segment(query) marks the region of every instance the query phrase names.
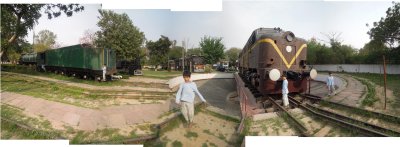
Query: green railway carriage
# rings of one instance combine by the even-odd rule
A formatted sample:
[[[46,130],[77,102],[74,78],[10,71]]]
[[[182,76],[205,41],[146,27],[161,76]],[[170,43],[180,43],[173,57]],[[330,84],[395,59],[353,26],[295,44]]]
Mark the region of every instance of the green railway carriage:
[[[59,72],[63,74],[69,75],[73,75],[90,78],[97,79],[102,76],[102,66],[106,64],[107,70],[106,74],[107,78],[111,78],[111,76],[117,72],[116,67],[116,54],[112,49],[83,47],[79,45],[68,46],[57,49],[48,50],[44,52],[38,53],[37,63],[38,69],[42,69],[42,65],[44,65],[46,70],[49,71]]]
[[[19,64],[23,65],[22,64],[28,65],[32,64],[36,64],[36,58],[37,54],[35,53],[26,53],[28,54],[23,54],[20,58]]]

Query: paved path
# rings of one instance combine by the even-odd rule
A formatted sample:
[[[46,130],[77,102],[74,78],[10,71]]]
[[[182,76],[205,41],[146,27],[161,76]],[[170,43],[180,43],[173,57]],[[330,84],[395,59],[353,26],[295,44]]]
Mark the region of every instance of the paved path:
[[[328,89],[326,85],[326,80],[328,76],[329,75],[322,74],[318,74],[317,78],[315,80],[311,81],[311,94],[316,95],[322,97],[327,97],[328,91]],[[339,93],[344,89],[346,88],[347,84],[346,80],[342,79],[344,78],[338,77],[337,76],[334,78],[335,84],[335,88],[337,93]]]
[[[55,102],[14,93],[6,92],[1,92],[1,102],[24,109],[24,113],[30,116],[42,116],[51,122],[54,128],[62,129],[64,125],[72,126],[80,130],[91,130],[91,131],[108,127],[113,128],[121,128],[129,125],[147,122],[151,122],[157,120],[160,115],[168,111],[172,108],[170,100],[163,104],[151,104],[131,105],[115,106],[98,109],[90,109],[57,102]]]
[[[170,92],[171,90],[166,88],[164,89],[148,87],[150,88],[146,88],[142,87],[118,86],[97,86],[81,83],[77,83],[63,80],[53,79],[55,78],[50,78],[39,76],[30,75],[17,73],[6,72],[2,72],[2,73],[11,74],[22,76],[35,78],[41,80],[49,81],[59,83],[65,84],[65,85],[78,87],[87,89],[92,90],[109,90],[124,91],[129,90],[140,91],[159,92]]]
[[[327,94],[327,88],[321,88],[321,90],[316,92],[318,96],[323,96],[325,100],[326,99],[332,101],[341,103],[353,106],[358,106],[360,105],[362,100],[365,96],[366,91],[366,87],[361,82],[350,76],[348,75],[338,74],[333,76],[335,77],[336,90],[337,95],[329,97]],[[327,75],[318,75],[320,76],[318,80],[321,81],[325,81],[322,79],[326,79]],[[324,94],[320,91],[326,92],[325,94]]]
[[[196,83],[200,92],[208,102],[212,106],[218,108],[222,114],[227,114],[233,116],[240,116],[240,107],[239,100],[233,100],[229,99],[228,95],[232,95],[232,93],[236,93],[236,86],[235,79],[212,79],[208,80],[204,80],[196,81]]]
[[[172,109],[173,108],[178,107],[174,103],[174,99],[167,100],[164,104],[151,104],[131,105],[113,106],[96,109],[85,108],[58,102],[50,101],[42,99],[10,92],[2,92],[0,100],[4,103],[20,108],[24,109],[24,114],[35,117],[41,116],[51,122],[54,128],[62,130],[64,125],[73,127],[80,130],[87,130],[91,131],[104,128],[125,128],[130,125],[143,123],[146,122],[159,122],[159,116]],[[200,91],[210,104],[228,112],[232,115],[237,115],[240,110],[238,103],[230,102],[227,99],[227,95],[233,91],[235,91],[234,79],[214,79],[210,80],[206,80],[196,81]]]
[[[346,88],[336,95],[329,98],[329,100],[336,102],[341,102],[339,103],[347,104],[353,106],[359,106],[361,103],[362,99],[364,99],[366,91],[366,86],[361,83],[361,82],[350,76],[344,75],[339,75],[347,81],[347,85]]]

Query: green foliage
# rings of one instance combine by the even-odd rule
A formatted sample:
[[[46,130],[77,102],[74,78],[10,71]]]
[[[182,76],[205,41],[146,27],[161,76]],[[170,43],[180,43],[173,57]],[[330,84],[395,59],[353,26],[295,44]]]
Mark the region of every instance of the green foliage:
[[[174,60],[177,59],[182,58],[182,52],[184,49],[183,47],[179,46],[175,46],[171,48],[168,54],[170,60]]]
[[[187,49],[186,55],[190,56],[191,55],[204,55],[204,53],[202,49],[200,48],[194,48],[192,49]]]
[[[203,147],[208,147],[207,143],[203,143],[202,146]]]
[[[54,48],[54,46],[56,43],[56,41],[57,35],[52,32],[48,30],[42,30],[37,34],[39,35],[35,35],[35,41],[34,48],[35,52],[40,52],[45,51],[49,49]]]
[[[399,46],[400,36],[400,30],[399,32],[400,24],[400,3],[398,2],[393,2],[393,6],[387,9],[386,13],[386,17],[381,19],[379,22],[375,22],[374,21],[373,26],[368,33],[369,34],[371,39],[382,42],[387,43],[391,45],[395,45],[397,42],[397,46]]]
[[[393,103],[392,102],[393,107],[397,108],[400,107],[400,99],[399,100],[398,98],[400,98],[400,77],[399,75],[394,75],[388,74],[387,77],[387,88],[393,91],[394,97],[396,97],[397,99],[395,99]],[[362,73],[361,73],[351,73],[352,76],[359,77],[366,79],[378,85],[383,86],[384,86],[384,84],[383,75],[381,74]]]
[[[211,65],[210,64],[206,64],[205,69],[205,73],[211,73],[213,70]]]
[[[182,147],[183,146],[181,142],[176,140],[172,143],[172,146],[175,147]]]
[[[241,49],[237,48],[231,48],[225,52],[225,55],[227,59],[228,59],[230,64],[228,65],[235,65],[234,62],[235,64],[237,59],[238,60],[239,53],[241,52]]]
[[[44,7],[44,13],[47,14],[49,19],[60,16],[63,12],[69,17],[75,12],[83,11],[84,7],[77,4],[66,4],[68,5],[62,4],[2,4],[1,7],[1,40],[2,60],[3,61],[8,59],[8,55],[7,52],[13,48],[11,47],[19,41],[23,41],[28,32],[28,30],[32,29],[34,25],[38,23],[38,20],[41,16],[41,11]]]
[[[386,12],[386,17],[381,19],[379,22],[374,22],[372,27],[368,32],[372,41],[364,47],[364,51],[365,61],[373,62],[382,61],[382,55],[385,55],[389,62],[388,63],[396,64],[400,64],[400,30],[399,32],[400,24],[400,2],[393,2],[393,6],[389,8]]]
[[[224,57],[224,51],[225,47],[223,43],[222,42],[222,38],[221,38],[205,36],[202,39],[201,37],[200,46],[201,48],[204,53],[205,61],[208,64],[213,64],[217,62]]]
[[[309,64],[332,64],[334,63],[330,60],[335,56],[333,56],[334,54],[332,50],[327,46],[318,42],[314,39],[311,39],[307,44],[307,59]]]
[[[114,12],[110,10],[99,10],[100,15],[100,19],[97,24],[100,28],[100,31],[96,32],[95,46],[100,47],[104,47],[113,49],[116,51],[116,55],[118,59],[127,59],[129,60],[139,56],[140,54],[140,49],[144,42],[145,38],[144,33],[139,30],[140,29],[134,26],[132,21],[126,13],[120,14]]]
[[[172,44],[168,37],[164,36],[161,35],[161,38],[157,41],[156,42],[150,41],[147,42],[146,47],[149,49],[150,53],[149,52],[150,58],[150,64],[153,65],[162,65],[167,63],[168,56],[167,58],[166,54],[167,55],[169,51],[169,48]]]
[[[362,63],[362,59],[357,53],[357,49],[354,48],[348,45],[344,45],[340,42],[334,39],[331,39],[330,46],[330,47],[326,45],[316,41],[316,39],[311,39],[307,44],[307,59],[309,64],[349,64]]]
[[[197,138],[198,136],[198,134],[196,132],[188,131],[187,130],[186,134],[183,135],[187,138]]]
[[[366,85],[367,89],[367,93],[366,97],[362,100],[361,105],[362,106],[371,106],[377,101],[379,100],[375,97],[376,92],[375,91],[375,87],[370,83],[366,80],[358,78],[355,79],[357,79],[364,85]]]

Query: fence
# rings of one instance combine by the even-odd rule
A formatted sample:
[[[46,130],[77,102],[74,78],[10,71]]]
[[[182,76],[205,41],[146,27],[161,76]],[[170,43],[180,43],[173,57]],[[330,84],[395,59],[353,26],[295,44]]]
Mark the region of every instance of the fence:
[[[312,67],[316,69],[318,71],[325,71],[340,72],[359,73],[372,73],[383,74],[383,65],[379,64],[330,64],[326,65],[313,65]],[[386,65],[386,73],[389,74],[400,74],[400,65],[396,65],[390,64],[388,65]]]

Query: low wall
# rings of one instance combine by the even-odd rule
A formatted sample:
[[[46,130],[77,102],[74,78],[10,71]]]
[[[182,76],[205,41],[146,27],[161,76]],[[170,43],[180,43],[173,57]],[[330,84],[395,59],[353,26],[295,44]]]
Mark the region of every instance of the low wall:
[[[340,72],[359,73],[372,73],[383,74],[383,65],[379,64],[331,64],[327,65],[313,65],[313,69],[314,68],[318,71],[325,71]],[[389,64],[391,65],[386,65],[386,73],[389,74],[400,74],[400,65],[395,65]]]

